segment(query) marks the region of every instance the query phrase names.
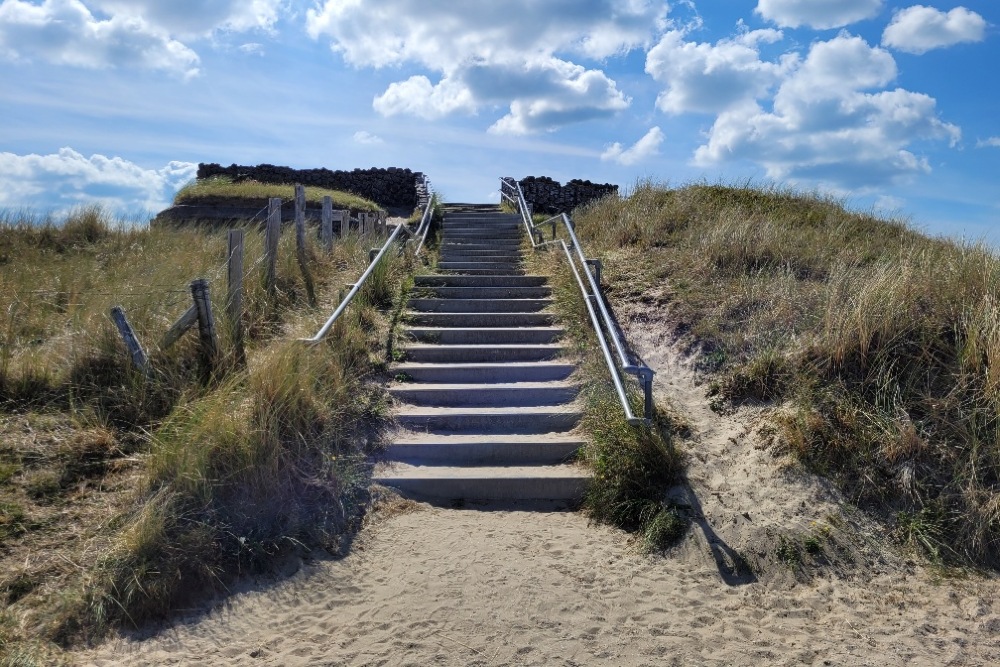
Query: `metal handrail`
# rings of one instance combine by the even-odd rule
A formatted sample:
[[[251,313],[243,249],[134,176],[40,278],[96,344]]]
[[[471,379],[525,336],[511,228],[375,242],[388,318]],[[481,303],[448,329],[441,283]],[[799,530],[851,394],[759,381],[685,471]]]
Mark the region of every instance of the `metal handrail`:
[[[313,337],[299,339],[300,341],[313,344],[321,341],[329,332],[336,321],[343,313],[361,289],[398,236],[402,230],[415,237],[419,237],[420,241],[415,252],[419,254],[422,249],[427,236],[432,218],[431,212],[434,200],[433,196],[428,196],[428,200],[420,223],[416,231],[412,232],[405,228],[405,223],[398,224],[358,280],[321,328]]]
[[[646,366],[632,363],[598,284],[588,267],[590,261],[584,255],[581,244],[575,233],[571,219],[564,213],[551,217],[537,225],[532,224],[530,212],[519,183],[513,179],[501,178],[503,184],[500,190],[502,198],[507,200],[517,208],[534,249],[558,244],[563,250],[585,302],[595,332],[620,401],[630,424],[649,424],[653,414],[652,385],[654,371]],[[611,337],[623,372],[636,376],[644,392],[644,417],[635,417],[614,357],[608,345],[607,337]],[[570,237],[570,244],[556,237],[556,225],[561,220]],[[590,289],[589,293],[574,260],[570,247],[571,244],[586,276]],[[552,227],[553,240],[545,242],[541,227],[548,225]],[[516,196],[506,191],[504,186],[514,192]],[[596,312],[593,303],[598,307]]]

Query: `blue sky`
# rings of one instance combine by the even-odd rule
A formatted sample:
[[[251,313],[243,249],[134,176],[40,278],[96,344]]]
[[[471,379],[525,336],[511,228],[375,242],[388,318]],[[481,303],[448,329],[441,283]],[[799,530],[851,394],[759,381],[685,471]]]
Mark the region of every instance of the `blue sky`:
[[[901,214],[929,233],[1000,240],[1000,5],[994,0],[899,2],[895,0],[668,0],[527,0],[440,2],[424,0],[0,0],[0,206],[59,211],[96,200],[121,211],[160,210],[193,174],[197,162],[283,165],[340,169],[398,166],[424,171],[448,201],[495,201],[498,176],[544,175],[616,183],[626,188],[643,177],[678,185],[694,181],[785,185],[835,194],[854,208]]]

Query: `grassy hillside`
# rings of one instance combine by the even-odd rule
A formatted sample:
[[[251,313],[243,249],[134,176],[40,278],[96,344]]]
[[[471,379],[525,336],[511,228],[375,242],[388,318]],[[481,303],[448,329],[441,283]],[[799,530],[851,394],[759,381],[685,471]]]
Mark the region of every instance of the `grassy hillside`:
[[[637,304],[675,329],[704,370],[715,374],[714,392],[720,409],[749,400],[772,404],[771,428],[777,442],[797,453],[806,464],[836,480],[852,499],[882,515],[898,538],[926,550],[932,557],[1000,566],[1000,316],[1000,260],[987,248],[925,237],[898,221],[846,210],[840,203],[826,198],[777,189],[694,185],[674,189],[640,182],[629,196],[608,198],[577,211],[574,220],[589,252],[609,257],[607,278],[614,301]]]
[[[365,269],[369,244],[353,236],[338,242],[332,255],[310,247],[308,261],[322,301],[319,308],[309,307],[291,233],[281,236],[276,294],[269,295],[263,283],[262,236],[256,228],[246,230],[244,323],[247,333],[247,366],[238,365],[224,320],[226,232],[122,226],[97,209],[82,210],[58,227],[19,213],[0,222],[0,593],[0,664],[50,664],[59,659],[59,646],[97,637],[110,623],[139,623],[224,583],[232,574],[264,567],[300,544],[336,549],[351,532],[366,488],[364,461],[385,404],[380,387],[368,380],[384,366],[389,320],[409,258],[394,258],[380,270],[326,343],[311,348],[294,340],[313,333],[329,314],[335,295]],[[189,281],[207,277],[221,335],[222,362],[207,383],[199,366],[196,330],[167,351],[157,348],[162,335],[190,304]],[[133,368],[107,313],[121,303],[151,359],[154,372],[149,379]]]
[[[263,183],[252,180],[234,182],[231,177],[218,176],[213,178],[193,180],[176,194],[174,203],[178,205],[213,204],[238,200],[247,206],[267,206],[268,198],[281,198],[285,201],[292,201],[294,197],[294,186],[289,184]],[[316,187],[308,186],[305,190],[307,204],[321,204],[325,196],[330,196],[335,209],[349,209],[353,211],[376,211],[380,209],[376,203],[350,193]]]

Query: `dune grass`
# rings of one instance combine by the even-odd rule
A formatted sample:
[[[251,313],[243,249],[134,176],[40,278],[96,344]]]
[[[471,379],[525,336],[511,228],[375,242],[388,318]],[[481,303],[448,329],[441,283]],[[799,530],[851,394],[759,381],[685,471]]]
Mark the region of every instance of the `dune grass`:
[[[716,374],[714,388],[719,405],[749,400],[771,402],[773,425],[782,442],[814,469],[837,480],[852,499],[882,515],[898,537],[942,560],[1000,566],[1000,319],[995,305],[1000,294],[1000,261],[990,248],[924,236],[901,221],[849,210],[832,198],[777,188],[696,184],[675,188],[642,181],[626,197],[609,197],[577,211],[574,219],[584,241],[609,258],[606,274],[616,300],[642,304],[681,334],[703,369]]]
[[[379,383],[369,381],[386,366],[390,320],[413,257],[391,253],[325,342],[311,347],[295,340],[315,332],[334,306],[337,294],[364,270],[370,241],[353,234],[335,244],[332,255],[311,244],[307,252],[321,307],[309,307],[291,233],[283,234],[279,245],[278,288],[272,296],[264,286],[261,231],[246,228],[244,318],[248,364],[238,366],[224,318],[226,231],[122,225],[98,209],[84,209],[57,226],[20,211],[0,222],[0,301],[6,309],[0,328],[0,604],[0,655],[17,656],[18,664],[53,664],[62,659],[59,647],[98,639],[110,626],[140,623],[223,586],[237,574],[266,568],[294,549],[321,547],[336,552],[349,540],[365,500],[366,455],[375,444],[386,404]],[[187,283],[197,277],[208,278],[225,358],[207,384],[199,370],[196,332],[189,333],[167,351],[158,348],[160,337],[191,303]],[[112,304],[122,304],[155,370],[149,378],[134,369],[107,314]]]
[[[688,521],[666,498],[666,491],[673,485],[681,482],[685,465],[683,456],[676,446],[676,438],[686,427],[667,403],[660,402],[654,406],[654,416],[651,425],[629,425],[600,349],[582,296],[561,248],[550,246],[527,254],[528,273],[548,275],[553,292],[554,308],[567,332],[566,341],[573,355],[582,361],[574,378],[580,383],[584,413],[581,425],[589,438],[578,459],[594,472],[584,498],[584,510],[595,520],[640,534],[646,547],[651,550],[663,549],[676,542],[687,530]],[[643,399],[634,382],[626,379],[633,413],[641,415]]]
[[[217,176],[212,178],[192,180],[175,195],[174,204],[194,204],[225,199],[243,200],[265,206],[269,198],[281,198],[286,201],[294,200],[294,185],[288,184],[264,183],[253,180],[234,181],[230,176]],[[346,192],[311,186],[306,186],[305,191],[307,204],[321,205],[325,196],[331,196],[335,209],[348,209],[354,211],[376,211],[380,209],[376,203],[359,196]]]

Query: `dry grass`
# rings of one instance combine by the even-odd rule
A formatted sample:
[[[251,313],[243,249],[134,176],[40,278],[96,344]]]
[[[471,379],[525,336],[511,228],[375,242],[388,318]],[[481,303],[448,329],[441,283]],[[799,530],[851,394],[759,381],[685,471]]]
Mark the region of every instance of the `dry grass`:
[[[640,182],[626,198],[611,197],[577,212],[575,222],[589,246],[618,260],[609,262],[607,276],[616,299],[644,304],[677,326],[706,370],[716,372],[719,399],[776,401],[775,421],[785,442],[809,464],[838,480],[854,499],[884,514],[902,539],[927,549],[934,556],[997,565],[1000,548],[1000,392],[1000,320],[995,305],[1000,294],[1000,261],[989,248],[924,237],[902,222],[847,210],[839,202],[819,196],[776,189],[697,184],[676,189]]]
[[[581,426],[587,434],[587,445],[580,453],[579,459],[593,470],[593,478],[584,498],[584,509],[593,519],[641,534],[645,544],[650,550],[662,549],[676,542],[686,531],[688,522],[665,499],[668,488],[681,481],[684,468],[683,456],[675,445],[677,433],[684,428],[667,404],[656,405],[652,425],[629,425],[598,344],[584,301],[561,248],[553,246],[527,255],[528,274],[550,275],[555,310],[567,332],[566,341],[574,356],[582,361],[574,378],[581,384],[584,412]],[[642,396],[634,381],[626,377],[625,384],[630,394],[632,410],[636,414],[642,415]]]
[[[268,198],[281,198],[286,201],[294,200],[294,185],[286,184],[267,183],[251,180],[234,181],[231,177],[218,176],[206,179],[196,179],[181,189],[175,197],[174,204],[184,204],[215,203],[221,200],[243,200],[249,205],[266,206]],[[321,205],[325,196],[331,196],[335,209],[349,209],[353,211],[379,211],[378,205],[362,197],[345,192],[316,187],[306,186],[305,191],[307,204]]]
[[[0,301],[6,310],[0,328],[0,613],[0,664],[52,664],[61,660],[59,647],[96,638],[111,624],[137,622],[165,613],[193,592],[215,590],[237,573],[265,567],[278,556],[303,544],[336,550],[355,525],[364,496],[364,455],[373,442],[385,404],[380,390],[367,379],[386,366],[389,323],[402,279],[412,265],[410,257],[391,257],[325,343],[311,348],[293,340],[313,333],[331,309],[330,297],[364,270],[369,244],[353,235],[336,244],[333,255],[309,248],[310,266],[322,299],[319,310],[309,307],[295,255],[293,234],[283,234],[279,250],[278,291],[270,296],[264,287],[260,231],[247,228],[245,298],[248,366],[236,365],[229,329],[220,326],[224,359],[210,383],[201,381],[195,332],[167,351],[156,347],[164,331],[190,304],[187,282],[202,275],[210,280],[217,321],[223,323],[226,233],[203,230],[121,226],[98,210],[88,208],[58,227],[24,214],[10,215],[0,226]],[[110,305],[121,303],[150,355],[155,373],[148,379],[132,368],[108,316]]]

